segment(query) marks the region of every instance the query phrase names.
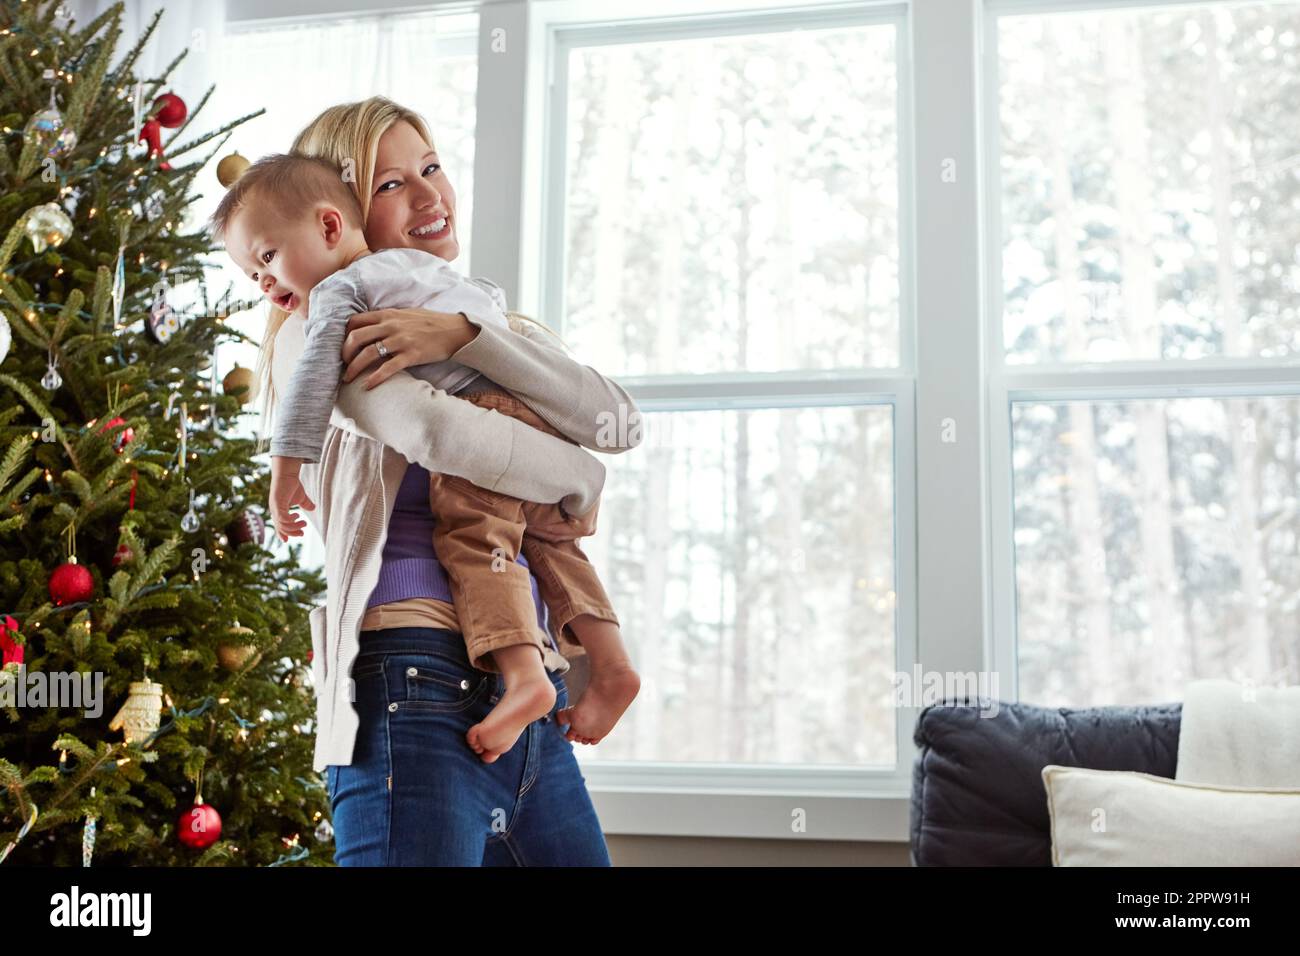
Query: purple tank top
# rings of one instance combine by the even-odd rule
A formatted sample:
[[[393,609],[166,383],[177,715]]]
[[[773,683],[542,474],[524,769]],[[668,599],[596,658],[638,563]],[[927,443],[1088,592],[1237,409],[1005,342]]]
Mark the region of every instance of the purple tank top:
[[[428,498],[430,473],[421,466],[411,463],[407,468],[396,497],[383,552],[379,578],[366,606],[368,608],[410,598],[430,598],[453,603],[449,582],[445,570],[436,557],[431,540],[436,520],[430,510]],[[547,633],[546,608],[540,597],[536,580],[530,573],[530,581],[540,628]],[[527,560],[520,553],[516,562],[528,568]]]

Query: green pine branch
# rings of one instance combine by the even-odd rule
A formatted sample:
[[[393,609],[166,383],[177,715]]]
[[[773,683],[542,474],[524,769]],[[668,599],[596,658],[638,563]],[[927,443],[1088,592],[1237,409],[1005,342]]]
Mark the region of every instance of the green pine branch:
[[[26,317],[31,305],[25,303],[4,279],[0,277],[0,294],[13,309],[13,314],[6,313],[10,318],[10,328],[15,338],[22,340],[39,352],[45,353],[49,347],[48,341],[38,334],[35,325]]]
[[[118,67],[106,78],[106,84],[114,88],[131,79],[131,72],[149,40],[153,35],[164,11],[160,9],[155,13],[135,44],[125,55]],[[97,29],[101,26],[101,21],[110,18],[118,24],[125,6],[120,2],[115,4],[92,23],[91,27]]]
[[[6,235],[4,241],[0,246],[0,272],[8,269],[18,245],[25,237],[25,228],[30,216],[30,210],[20,215]]]
[[[69,59],[78,59],[82,53],[96,42],[97,35],[107,24],[119,22],[124,9],[123,2],[117,2],[84,26],[75,31],[69,31],[65,39]],[[142,46],[142,40],[133,50],[137,57]],[[156,24],[158,15],[153,19]]]
[[[38,419],[52,422],[58,439],[71,460],[73,470],[79,470],[77,455],[58,419],[41,398],[34,393],[26,383],[18,380],[7,374],[0,374],[0,384],[5,385],[14,390],[27,404],[33,411]]]
[[[103,91],[103,81],[108,69],[120,31],[120,26],[115,22],[110,28],[104,42],[88,68],[84,68],[74,84],[67,108],[64,110],[65,122],[74,129],[81,129]]]
[[[0,78],[4,78],[6,89],[17,94],[17,98],[23,101],[30,101],[34,96],[36,85],[25,66],[24,60],[28,51],[19,35],[14,32],[0,39]],[[23,68],[19,68],[16,64],[23,64]]]
[[[239,118],[193,140],[181,146],[173,148],[169,147],[165,152],[169,161],[210,140],[226,133],[245,122],[265,113],[265,109],[263,108]]]
[[[164,69],[161,74],[147,82],[144,87],[143,98],[146,103],[152,103],[161,92],[171,74],[175,69],[185,58],[189,52],[188,48],[181,51]]]
[[[73,289],[60,311],[51,339],[53,343],[57,344],[62,340],[70,323],[78,314],[84,301],[84,293],[79,289]]]
[[[80,27],[78,34],[84,41],[79,49],[83,48],[96,40],[98,34],[106,24],[119,24],[125,8],[124,3],[118,0],[84,27]],[[127,58],[132,64],[144,46],[161,16],[162,11],[158,11]]]
[[[112,281],[112,275],[110,269],[106,266],[99,266],[95,274],[92,301],[92,330],[97,334],[104,328],[105,320],[111,303]]]

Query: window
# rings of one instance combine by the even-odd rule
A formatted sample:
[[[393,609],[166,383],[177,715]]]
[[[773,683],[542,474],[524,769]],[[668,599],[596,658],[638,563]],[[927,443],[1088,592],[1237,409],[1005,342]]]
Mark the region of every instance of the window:
[[[849,26],[603,45],[574,45],[568,50],[564,260],[563,307],[565,326],[609,373],[643,375],[846,368],[895,368],[899,363],[898,114],[896,30],[892,25]]]
[[[643,447],[610,460],[598,534],[586,547],[609,590],[643,679],[643,692],[614,735],[580,756],[592,764],[622,761],[895,769],[901,728],[890,696],[900,650],[898,606],[912,584],[896,548],[910,533],[899,462],[911,457],[911,365],[902,348],[908,308],[901,259],[900,197],[902,10],[890,7],[866,11],[753,13],[672,23],[560,28],[555,37],[542,265],[544,315],[562,317],[562,333],[582,358],[627,386],[646,415]]]
[[[1212,676],[1269,683],[1300,681],[1297,482],[1300,403],[1295,361],[1300,354],[1300,216],[1300,133],[1293,108],[1300,95],[1300,4],[1289,2],[1022,13],[1009,8],[988,20],[997,134],[989,168],[1000,218],[992,224],[997,355],[991,363],[996,428],[1005,428],[1014,559],[1015,615],[1020,699],[1076,706],[1178,700],[1187,680]]]
[[[612,461],[599,519],[604,531],[584,547],[601,573],[644,681],[642,695],[611,737],[583,758],[738,763],[892,765],[895,758],[895,719],[887,693],[895,652],[893,414],[888,404],[655,412],[645,426],[653,441]]]

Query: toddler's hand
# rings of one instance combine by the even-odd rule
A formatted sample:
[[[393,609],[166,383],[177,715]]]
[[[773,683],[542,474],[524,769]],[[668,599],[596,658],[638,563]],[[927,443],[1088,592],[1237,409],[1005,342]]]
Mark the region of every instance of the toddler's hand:
[[[289,536],[302,537],[305,520],[291,512],[291,508],[298,506],[310,511],[315,509],[315,505],[307,495],[299,477],[299,472],[303,459],[272,456],[272,477],[270,493],[270,506],[277,535],[285,542]]]

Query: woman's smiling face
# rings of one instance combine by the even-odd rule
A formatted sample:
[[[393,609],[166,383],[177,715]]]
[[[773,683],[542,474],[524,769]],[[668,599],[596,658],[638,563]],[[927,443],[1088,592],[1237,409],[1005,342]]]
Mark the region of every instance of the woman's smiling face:
[[[424,250],[450,262],[459,255],[459,247],[456,232],[455,193],[432,148],[408,122],[398,121],[385,131],[378,143],[365,237],[370,248],[377,250],[405,247]]]

